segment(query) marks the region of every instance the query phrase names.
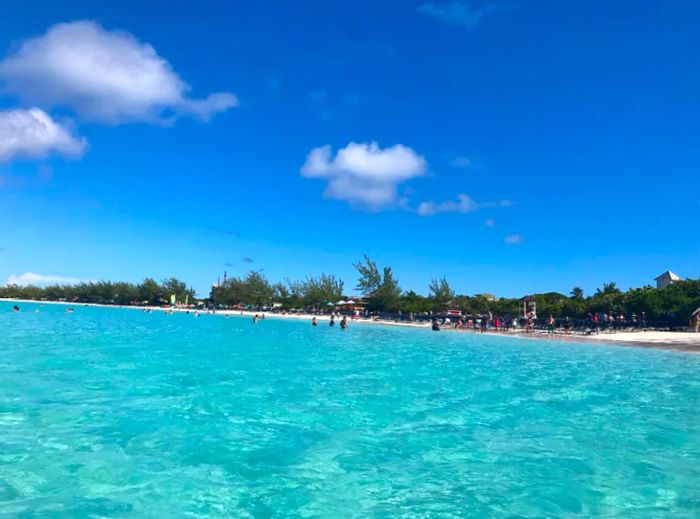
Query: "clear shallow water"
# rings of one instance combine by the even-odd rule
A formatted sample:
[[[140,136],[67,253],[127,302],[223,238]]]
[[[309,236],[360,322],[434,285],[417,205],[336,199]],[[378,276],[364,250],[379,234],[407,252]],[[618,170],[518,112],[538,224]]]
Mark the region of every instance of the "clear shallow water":
[[[13,315],[9,302],[0,302],[0,516],[39,517],[453,517],[698,517],[700,513],[700,356],[644,349],[538,341],[355,325],[347,333],[322,325],[313,330],[307,322],[268,320],[254,326],[248,318],[209,316],[146,314],[136,310],[77,307],[75,314],[65,314],[63,306],[49,305],[32,314],[37,305],[22,304],[23,312]]]

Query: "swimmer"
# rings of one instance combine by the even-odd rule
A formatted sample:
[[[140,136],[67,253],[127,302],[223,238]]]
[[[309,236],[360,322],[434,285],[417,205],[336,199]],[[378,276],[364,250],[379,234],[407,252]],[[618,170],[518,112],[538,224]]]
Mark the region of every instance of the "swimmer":
[[[433,318],[431,327],[433,331],[440,331],[440,326],[438,321],[437,318]]]
[[[334,316],[331,316],[329,323],[329,326],[332,327],[335,325],[335,321]]]
[[[19,306],[15,304],[13,307],[13,312],[18,312],[20,311],[20,307]]]
[[[313,327],[318,325],[316,317],[313,317],[311,322]]]
[[[347,319],[344,315],[340,323],[340,327],[343,331],[344,330],[348,328],[348,324]]]

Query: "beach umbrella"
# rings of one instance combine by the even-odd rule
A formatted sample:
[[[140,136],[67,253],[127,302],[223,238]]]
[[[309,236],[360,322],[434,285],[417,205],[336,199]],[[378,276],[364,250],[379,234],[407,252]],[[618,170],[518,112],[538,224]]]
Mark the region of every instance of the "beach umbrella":
[[[690,315],[694,317],[695,316],[700,313],[700,307],[699,307]]]
[[[347,303],[345,304],[351,305],[355,304],[355,301],[353,300],[349,300],[345,302]]]
[[[341,300],[336,303],[338,305],[343,305],[347,304],[346,301],[342,300]]]

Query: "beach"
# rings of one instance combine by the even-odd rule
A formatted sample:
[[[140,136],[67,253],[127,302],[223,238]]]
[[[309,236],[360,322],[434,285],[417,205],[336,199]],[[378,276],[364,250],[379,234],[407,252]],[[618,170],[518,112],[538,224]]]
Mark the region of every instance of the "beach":
[[[551,336],[542,331],[527,332],[520,329],[506,332],[496,332],[490,329],[484,334],[536,340],[552,340],[590,343],[663,349],[696,354],[700,354],[700,333],[650,330],[646,331],[587,334],[573,333],[567,334],[560,330]],[[87,307],[122,308],[145,311],[188,313],[210,316],[229,317],[247,317],[251,319],[256,315],[263,316],[267,319],[281,319],[311,321],[314,317],[320,322],[329,322],[331,315],[325,314],[262,312],[243,310],[222,310],[210,311],[176,307],[168,308],[153,306],[125,306],[49,301],[20,300],[0,298],[0,301],[14,302],[34,305],[53,304],[76,308]],[[356,318],[349,321],[350,325],[370,325],[421,329],[430,330],[430,322],[409,322],[381,319]],[[467,328],[457,329],[443,324],[440,331],[471,334],[480,333]]]

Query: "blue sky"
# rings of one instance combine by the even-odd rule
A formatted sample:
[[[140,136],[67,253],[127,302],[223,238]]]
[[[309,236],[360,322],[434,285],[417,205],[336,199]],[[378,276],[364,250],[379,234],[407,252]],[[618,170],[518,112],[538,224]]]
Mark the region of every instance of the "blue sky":
[[[350,293],[356,278],[352,265],[365,253],[394,268],[403,287],[425,293],[430,278],[445,275],[460,293],[492,292],[506,297],[581,286],[588,292],[612,279],[623,287],[641,286],[669,267],[683,277],[700,277],[700,3],[688,1],[521,1],[499,2],[426,1],[284,2],[95,2],[86,1],[12,3],[3,7],[0,34],[0,281],[29,272],[50,278],[131,280],[174,275],[190,282],[201,295],[224,269],[234,276],[259,268],[272,280],[331,271],[342,276]]]

